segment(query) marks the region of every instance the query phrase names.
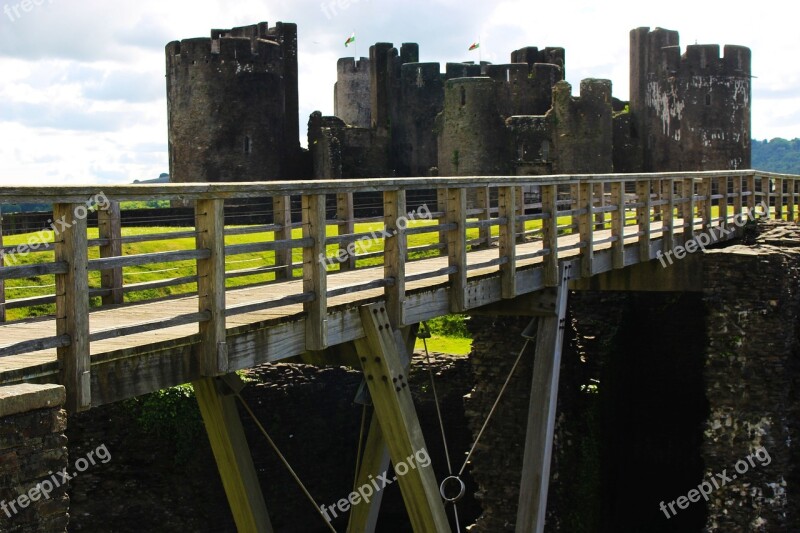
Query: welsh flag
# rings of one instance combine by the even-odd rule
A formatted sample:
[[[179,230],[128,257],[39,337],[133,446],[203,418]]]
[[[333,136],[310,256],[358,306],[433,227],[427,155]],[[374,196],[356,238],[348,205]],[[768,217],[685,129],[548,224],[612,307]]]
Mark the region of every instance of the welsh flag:
[[[349,38],[345,41],[344,45],[347,47],[352,43],[355,42],[356,37],[354,31]]]
[[[480,43],[479,42],[475,42],[469,47],[469,51],[473,51],[479,48],[480,47]]]

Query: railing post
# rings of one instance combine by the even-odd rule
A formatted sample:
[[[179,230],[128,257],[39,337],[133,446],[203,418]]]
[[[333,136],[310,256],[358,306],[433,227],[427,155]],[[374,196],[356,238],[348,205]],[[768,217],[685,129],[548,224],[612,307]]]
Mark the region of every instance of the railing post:
[[[683,181],[684,195],[687,201],[683,205],[685,206],[683,239],[685,243],[693,239],[694,235],[695,203],[695,187],[694,178],[685,178]]]
[[[338,193],[336,197],[338,228],[338,235],[354,234],[354,212],[353,193]],[[355,256],[348,253],[347,250],[352,241],[340,242],[340,251],[345,253],[340,253],[340,258],[343,254],[348,259],[340,264],[340,271],[350,270],[355,268],[356,264]]]
[[[648,180],[639,180],[636,182],[637,200],[637,222],[639,230],[639,258],[640,262],[646,262],[650,260],[651,216],[651,182]]]
[[[524,187],[517,187],[515,193],[516,214],[521,217],[525,215]],[[518,220],[516,227],[517,243],[524,243],[526,238],[525,233],[526,229],[524,220]]]
[[[467,242],[466,223],[466,188],[449,188],[447,192],[447,222],[457,226],[448,232],[449,266],[458,269],[449,275],[450,287],[450,312],[455,313],[463,312],[466,308],[467,259],[466,254]]]
[[[224,199],[201,199],[196,201],[195,210],[196,246],[198,250],[208,249],[211,254],[209,258],[197,260],[198,307],[200,312],[210,312],[210,320],[199,323],[199,332],[202,340],[200,346],[200,368],[203,376],[210,377],[226,374],[228,370],[228,356],[227,352],[225,311],[226,307],[225,282],[224,206]]]
[[[0,323],[6,322],[6,309],[5,304],[6,300],[5,295],[5,283],[4,279],[0,279]],[[0,268],[5,267],[5,256],[3,238],[3,217],[1,209],[0,212]]]
[[[747,188],[750,193],[747,198],[746,203],[748,210],[748,217],[754,212],[756,205],[756,189],[755,185],[756,181],[755,176],[755,172],[753,172],[746,177],[747,184]]]
[[[761,191],[763,202],[766,206],[766,210],[765,217],[770,219],[771,195],[771,178],[764,176],[761,180]]]
[[[545,286],[550,287],[558,286],[559,282],[558,261],[558,216],[557,193],[557,185],[544,185],[541,187],[542,201],[542,212],[543,248],[549,249],[549,253],[543,257],[544,265],[544,280]]]
[[[486,221],[491,219],[490,191],[488,186],[484,187],[480,187],[476,189],[477,197],[476,201],[477,203],[476,207],[481,209],[481,211],[478,215],[478,221]],[[491,227],[489,226],[479,228],[479,238],[481,242],[480,247],[483,248],[489,248],[491,245]]]
[[[701,206],[702,206],[701,214],[702,218],[702,231],[707,232],[710,230],[712,217],[712,211],[713,203],[712,199],[713,187],[712,182],[714,178],[702,178],[702,189],[701,193],[703,198]]]
[[[624,267],[624,244],[625,212],[625,186],[624,182],[614,181],[611,185],[611,200],[616,207],[611,213],[611,226],[612,236],[617,239],[612,243],[612,264],[614,269],[619,269]]]
[[[393,236],[385,238],[384,251],[384,278],[394,280],[394,285],[385,288],[385,293],[387,309],[393,327],[398,328],[405,324],[405,319],[403,311],[403,304],[405,297],[405,266],[407,250],[407,242],[405,233],[406,201],[406,191],[402,190],[384,191],[384,220],[386,231]]]
[[[733,190],[733,196],[734,216],[733,221],[736,222],[741,217],[743,206],[743,196],[744,186],[743,188],[744,177],[740,176],[736,176],[732,178],[733,180],[732,188]]]
[[[579,185],[579,206],[583,212],[579,217],[579,227],[580,239],[584,246],[581,250],[581,276],[590,278],[593,274],[594,244],[594,218],[593,199],[594,185],[586,180]]]
[[[446,224],[448,220],[447,212],[448,198],[448,190],[445,188],[439,188],[437,191],[437,210],[444,214],[438,220],[438,224]],[[439,244],[444,245],[440,250],[440,256],[449,256],[448,243],[448,232],[444,231],[439,231]]]
[[[795,201],[795,184],[796,184],[794,180],[790,179],[786,181],[787,185],[787,220],[790,222],[794,221]]]
[[[61,368],[61,383],[65,386],[67,398],[66,405],[68,411],[74,413],[88,409],[91,405],[91,376],[89,335],[88,258],[87,222],[86,216],[76,216],[76,209],[87,207],[83,204],[54,204],[53,209],[53,218],[56,222],[63,221],[62,231],[56,231],[54,236],[55,246],[55,261],[67,263],[67,273],[55,275],[56,289],[56,335],[69,335],[70,345],[57,349],[57,355]]]
[[[275,196],[273,199],[273,224],[281,226],[275,233],[274,240],[291,240],[292,234],[291,196]],[[276,271],[276,279],[292,279],[293,275],[292,263],[293,263],[291,247],[274,251],[275,257],[275,265],[285,267]]]
[[[99,247],[100,258],[118,257],[122,255],[122,248],[121,215],[119,202],[111,201],[105,209],[98,210],[98,226],[99,238],[108,241]],[[123,271],[122,266],[101,271],[101,288],[111,292],[107,295],[102,296],[102,305],[109,305],[122,304],[124,300],[123,285]]]
[[[313,239],[313,244],[309,247],[303,247],[303,292],[312,292],[315,296],[314,300],[304,303],[304,309],[306,313],[306,349],[311,350],[323,350],[327,345],[327,275],[326,264],[324,260],[326,251],[326,199],[324,194],[312,194],[302,196],[302,219],[303,237]]]
[[[675,207],[674,182],[672,178],[660,180],[661,186],[661,193],[660,198],[667,201],[666,205],[662,207],[661,211],[662,215],[662,251],[666,253],[674,248],[674,215]]]
[[[725,176],[717,179],[719,193],[721,196],[718,203],[719,219],[719,228],[725,228],[728,226],[728,208],[729,204],[728,195],[728,191],[729,177]]]
[[[779,178],[774,179],[775,185],[775,220],[782,220],[783,216],[783,179]]]
[[[506,258],[506,262],[500,265],[501,284],[502,298],[516,298],[516,225],[515,221],[516,207],[516,187],[499,187],[498,192],[498,217],[507,219],[505,223],[499,226],[499,257]]]

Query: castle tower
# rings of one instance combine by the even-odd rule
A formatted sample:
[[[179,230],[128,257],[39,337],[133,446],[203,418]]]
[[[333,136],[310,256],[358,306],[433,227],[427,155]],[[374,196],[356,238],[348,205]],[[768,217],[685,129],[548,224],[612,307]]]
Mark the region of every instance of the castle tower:
[[[273,29],[263,22],[255,25],[225,30],[212,30],[210,38],[197,38],[171,42],[166,47],[170,174],[173,181],[184,182],[251,181],[292,178],[300,155],[298,116],[296,25],[279,23]]]
[[[457,78],[446,81],[445,88],[444,109],[439,119],[438,163],[441,176],[498,175],[507,174],[510,161],[505,123],[498,106],[498,84],[488,77],[476,77],[474,78]]]
[[[726,45],[721,58],[719,45],[690,45],[681,57],[678,32],[644,27],[631,30],[630,109],[641,149],[644,171],[664,171],[741,169],[750,167],[751,110],[751,52],[747,47]]]
[[[553,126],[553,139],[556,156],[554,171],[558,173],[572,174],[587,173],[613,173],[613,129],[611,93],[611,80],[586,79],[581,82],[579,99],[572,96],[570,84],[565,81],[558,82],[553,90],[553,106],[551,112],[551,118]]]
[[[347,57],[338,59],[337,66],[337,81],[334,88],[334,115],[350,125],[358,127],[367,128],[371,127],[371,99],[370,60],[362,57],[358,62],[353,58]]]
[[[438,156],[437,139],[435,131],[436,116],[441,112],[444,104],[444,82],[440,72],[440,63],[405,63],[401,68],[399,101],[403,109],[398,109],[392,130],[393,161],[398,176],[427,176],[431,168],[437,166]]]

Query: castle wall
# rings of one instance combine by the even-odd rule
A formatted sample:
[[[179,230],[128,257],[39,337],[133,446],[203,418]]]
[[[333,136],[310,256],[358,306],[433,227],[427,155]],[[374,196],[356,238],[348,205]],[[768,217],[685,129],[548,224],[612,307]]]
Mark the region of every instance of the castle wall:
[[[444,110],[440,116],[438,126],[440,132],[438,154],[439,172],[441,176],[500,175],[508,173],[510,159],[508,139],[504,121],[498,108],[498,84],[485,76],[475,78],[459,78],[448,80],[445,85],[445,101]]]
[[[611,84],[610,80],[585,79],[581,82],[580,97],[575,99],[571,94],[571,86],[565,81],[559,82],[553,90],[553,102],[552,115],[554,148],[557,154],[554,163],[554,172],[559,173],[609,173],[613,171],[612,145],[613,141],[613,124],[612,117]]]
[[[397,176],[428,176],[430,169],[438,165],[438,146],[435,125],[437,115],[442,111],[444,104],[444,81],[439,71],[441,66],[437,63],[405,63],[401,68],[399,101],[401,104],[392,127],[393,166]]]
[[[677,32],[660,29],[638,28],[631,32],[631,106],[642,141],[644,171],[661,171],[739,169],[750,167],[750,101],[751,95],[750,72],[751,51],[746,47],[726,45],[721,58],[719,45],[690,45],[681,57]]]
[[[334,115],[352,126],[367,128],[371,127],[371,99],[370,60],[362,57],[357,63],[355,58],[340,58],[337,63],[337,80],[334,90]]]
[[[323,117],[319,111],[312,113],[309,122],[309,145],[314,168],[314,179],[366,178],[385,177],[390,171],[387,165],[389,146],[389,139],[370,128],[360,128],[349,126],[337,117]]]
[[[552,127],[546,116],[513,116],[506,120],[506,126],[509,130],[511,147],[514,157],[514,175],[544,175],[553,173],[553,161],[554,151],[552,137]]]
[[[291,125],[297,115],[289,116],[296,103],[296,93],[287,96],[297,85],[289,79],[296,70],[296,54],[291,49],[297,38],[292,36],[293,25],[283,25],[275,31],[279,37],[262,36],[265,32],[266,22],[255,26],[235,29],[226,34],[221,30],[213,30],[214,39],[202,38],[171,42],[166,47],[168,109],[171,181],[179,182],[249,181],[292,178],[288,170],[299,151],[296,126]],[[288,41],[287,49],[277,42],[273,38]]]

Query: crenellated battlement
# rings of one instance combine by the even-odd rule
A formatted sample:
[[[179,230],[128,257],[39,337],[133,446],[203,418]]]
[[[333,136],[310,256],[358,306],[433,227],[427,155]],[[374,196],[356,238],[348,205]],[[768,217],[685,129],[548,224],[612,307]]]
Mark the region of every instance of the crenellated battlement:
[[[356,73],[361,73],[369,75],[370,63],[369,59],[365,57],[360,57],[357,62],[355,57],[345,57],[339,59],[337,62],[337,74],[342,75]]]
[[[423,87],[433,83],[440,84],[442,79],[440,63],[436,62],[420,63],[415,62],[413,63],[406,63],[401,66],[401,83],[404,85],[415,85],[418,87]]]

